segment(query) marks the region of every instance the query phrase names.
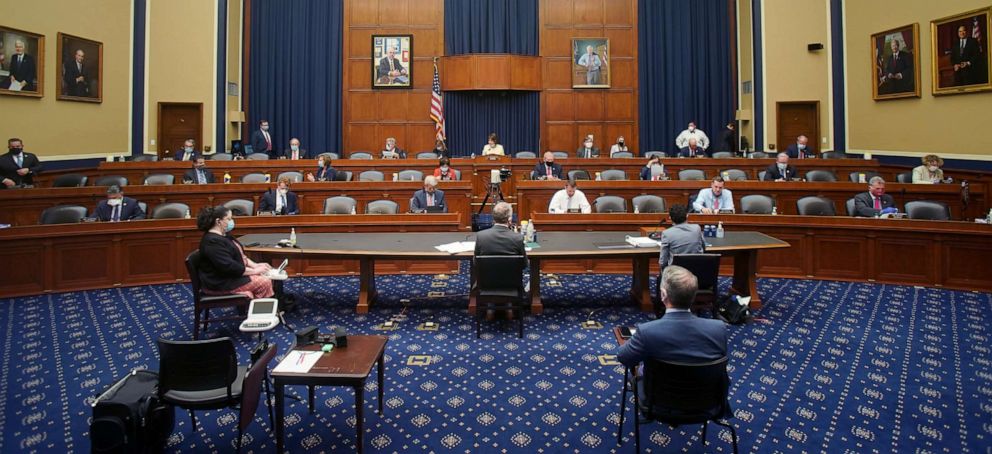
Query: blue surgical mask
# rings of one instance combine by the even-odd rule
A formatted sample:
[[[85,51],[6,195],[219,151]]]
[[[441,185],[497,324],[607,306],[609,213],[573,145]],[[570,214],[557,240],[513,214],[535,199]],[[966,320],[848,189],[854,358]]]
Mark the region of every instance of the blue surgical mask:
[[[192,152],[193,150],[193,148],[191,147],[186,147],[185,146],[184,151],[188,152]]]
[[[235,227],[235,222],[232,218],[231,220],[229,220],[225,228],[225,232],[231,232]]]
[[[295,145],[292,145],[291,148],[291,150],[295,152],[295,151],[299,151],[299,146]]]

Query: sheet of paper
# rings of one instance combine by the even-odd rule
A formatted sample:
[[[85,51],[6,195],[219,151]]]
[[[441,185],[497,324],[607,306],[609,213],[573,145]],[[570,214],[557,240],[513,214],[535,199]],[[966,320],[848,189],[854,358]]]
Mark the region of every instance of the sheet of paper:
[[[11,82],[8,89],[12,91],[19,91],[23,88],[24,84],[20,83],[21,82],[13,81],[15,82]]]
[[[287,354],[284,358],[273,370],[273,372],[286,373],[306,373],[311,369],[320,358],[323,353],[319,351],[309,351],[293,350]]]
[[[456,242],[444,244],[434,247],[439,251],[448,253],[453,254],[457,253],[464,252],[474,251],[475,247],[475,241],[463,241],[461,242]]]

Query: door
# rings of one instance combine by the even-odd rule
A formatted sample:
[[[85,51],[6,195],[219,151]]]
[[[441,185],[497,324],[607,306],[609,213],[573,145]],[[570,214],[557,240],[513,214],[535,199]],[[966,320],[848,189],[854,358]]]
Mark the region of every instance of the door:
[[[798,135],[805,135],[808,139],[808,147],[818,152],[822,151],[820,147],[819,114],[819,101],[799,101],[797,102],[777,102],[777,138],[776,149],[782,151],[795,142]]]
[[[182,149],[186,139],[193,138],[196,142],[195,150],[203,152],[202,133],[202,113],[203,107],[202,103],[159,103],[157,150],[159,159],[172,158],[178,150]]]

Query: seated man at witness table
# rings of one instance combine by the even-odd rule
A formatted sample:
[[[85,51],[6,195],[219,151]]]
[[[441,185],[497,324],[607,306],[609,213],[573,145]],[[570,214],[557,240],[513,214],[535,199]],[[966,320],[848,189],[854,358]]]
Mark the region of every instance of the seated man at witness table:
[[[677,152],[676,157],[683,158],[703,158],[707,157],[705,150],[697,144],[697,139],[693,137],[688,139],[688,143],[687,147],[681,149]]]
[[[854,198],[855,206],[854,215],[857,217],[875,217],[880,215],[896,213],[899,212],[891,195],[885,194],[885,182],[883,178],[879,176],[870,178],[867,192],[857,194]]]
[[[265,212],[272,212],[278,215],[295,215],[299,213],[298,202],[298,196],[289,190],[291,182],[289,177],[284,177],[279,178],[276,188],[266,191],[262,196],[259,210]]]
[[[279,158],[284,159],[294,160],[307,159],[308,157],[306,150],[301,149],[299,139],[294,138],[289,141],[290,149],[284,150],[281,154]]]
[[[334,181],[335,179],[336,172],[330,164],[330,158],[324,155],[322,155],[317,157],[317,167],[316,171],[307,173],[306,178],[308,182],[323,181]]]
[[[585,137],[583,142],[581,146],[577,149],[576,154],[576,158],[598,158],[600,155],[600,149],[594,146],[594,138],[592,134],[590,134]]]
[[[668,312],[661,318],[638,325],[636,332],[618,351],[618,361],[631,369],[646,360],[654,360],[690,364],[703,364],[721,359],[728,354],[727,342],[728,338],[727,325],[719,320],[700,318],[689,312],[699,285],[697,278],[687,269],[677,266],[669,266],[662,272],[660,282],[662,301]]]
[[[672,262],[675,254],[696,254],[704,252],[705,244],[700,225],[687,223],[688,208],[681,204],[676,204],[669,208],[669,216],[672,222],[672,227],[668,228],[662,232],[660,244],[659,269],[663,272]],[[660,314],[664,313],[664,307],[655,306],[656,313]],[[662,282],[660,274],[657,282]],[[662,300],[659,293],[658,301]]]
[[[429,208],[445,213],[447,212],[447,208],[444,197],[444,192],[437,189],[438,181],[434,176],[427,176],[424,180],[423,188],[415,192],[411,201],[410,212],[427,212]]]
[[[936,155],[931,154],[921,157],[922,164],[912,170],[912,183],[917,184],[936,184],[944,182],[948,183],[953,181],[949,178],[945,180],[943,172],[941,168],[943,165],[943,159]]]
[[[193,162],[192,169],[186,171],[183,176],[183,184],[210,184],[216,182],[212,172],[206,168],[206,164],[205,160],[202,156],[198,156]]]
[[[816,154],[812,149],[808,147],[808,139],[804,134],[797,137],[796,143],[790,144],[786,151],[790,158],[800,159],[815,158]]]
[[[549,213],[565,213],[580,212],[584,214],[591,213],[591,206],[583,192],[577,189],[576,181],[572,180],[567,180],[563,189],[558,191],[552,198],[548,210]]]
[[[0,157],[0,181],[2,181],[0,188],[14,188],[20,186],[33,186],[33,176],[41,171],[42,167],[36,155],[24,151],[24,145],[22,140],[18,138],[10,138],[8,141],[8,152]]]
[[[512,208],[510,204],[505,202],[499,202],[492,208],[493,227],[477,232],[474,252],[475,256],[497,255],[517,255],[526,257],[526,252],[522,234],[512,230],[510,224],[512,217]]]
[[[406,159],[407,157],[406,152],[398,147],[396,139],[392,137],[386,138],[386,143],[385,147],[381,152],[381,159]]]
[[[731,191],[728,189],[724,189],[725,183],[723,177],[717,176],[712,179],[711,188],[702,189],[698,194],[693,204],[693,211],[705,214],[716,214],[725,211],[734,212],[734,204]]]
[[[640,171],[640,179],[646,181],[658,181],[667,179],[663,164],[658,156],[652,156],[642,169]]]
[[[766,168],[763,181],[788,181],[798,177],[798,170],[793,166],[789,165],[789,160],[790,158],[787,152],[778,152],[776,163],[770,165]]]
[[[543,154],[543,161],[536,164],[532,172],[532,179],[541,180],[558,180],[562,179],[563,170],[561,165],[554,162],[555,157],[553,152],[548,151]]]
[[[195,140],[191,138],[186,140],[185,140],[183,149],[177,151],[174,155],[174,159],[178,161],[195,161],[201,154],[195,150]]]
[[[115,222],[145,219],[145,213],[134,198],[124,196],[122,189],[116,185],[108,187],[107,194],[107,198],[98,203],[93,213],[92,217],[104,222]]]
[[[442,157],[439,161],[439,167],[434,170],[434,177],[439,181],[452,181],[457,179],[457,175],[454,169],[450,167],[450,159],[446,157]]]

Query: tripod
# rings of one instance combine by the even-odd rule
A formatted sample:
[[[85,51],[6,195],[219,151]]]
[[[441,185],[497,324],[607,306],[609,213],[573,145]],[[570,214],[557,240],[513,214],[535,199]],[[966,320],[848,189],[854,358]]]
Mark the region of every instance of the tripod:
[[[478,214],[482,214],[485,209],[488,202],[491,197],[492,199],[492,205],[495,206],[499,202],[504,200],[504,196],[501,190],[501,183],[497,183],[487,182],[487,192],[485,197],[477,213]]]

